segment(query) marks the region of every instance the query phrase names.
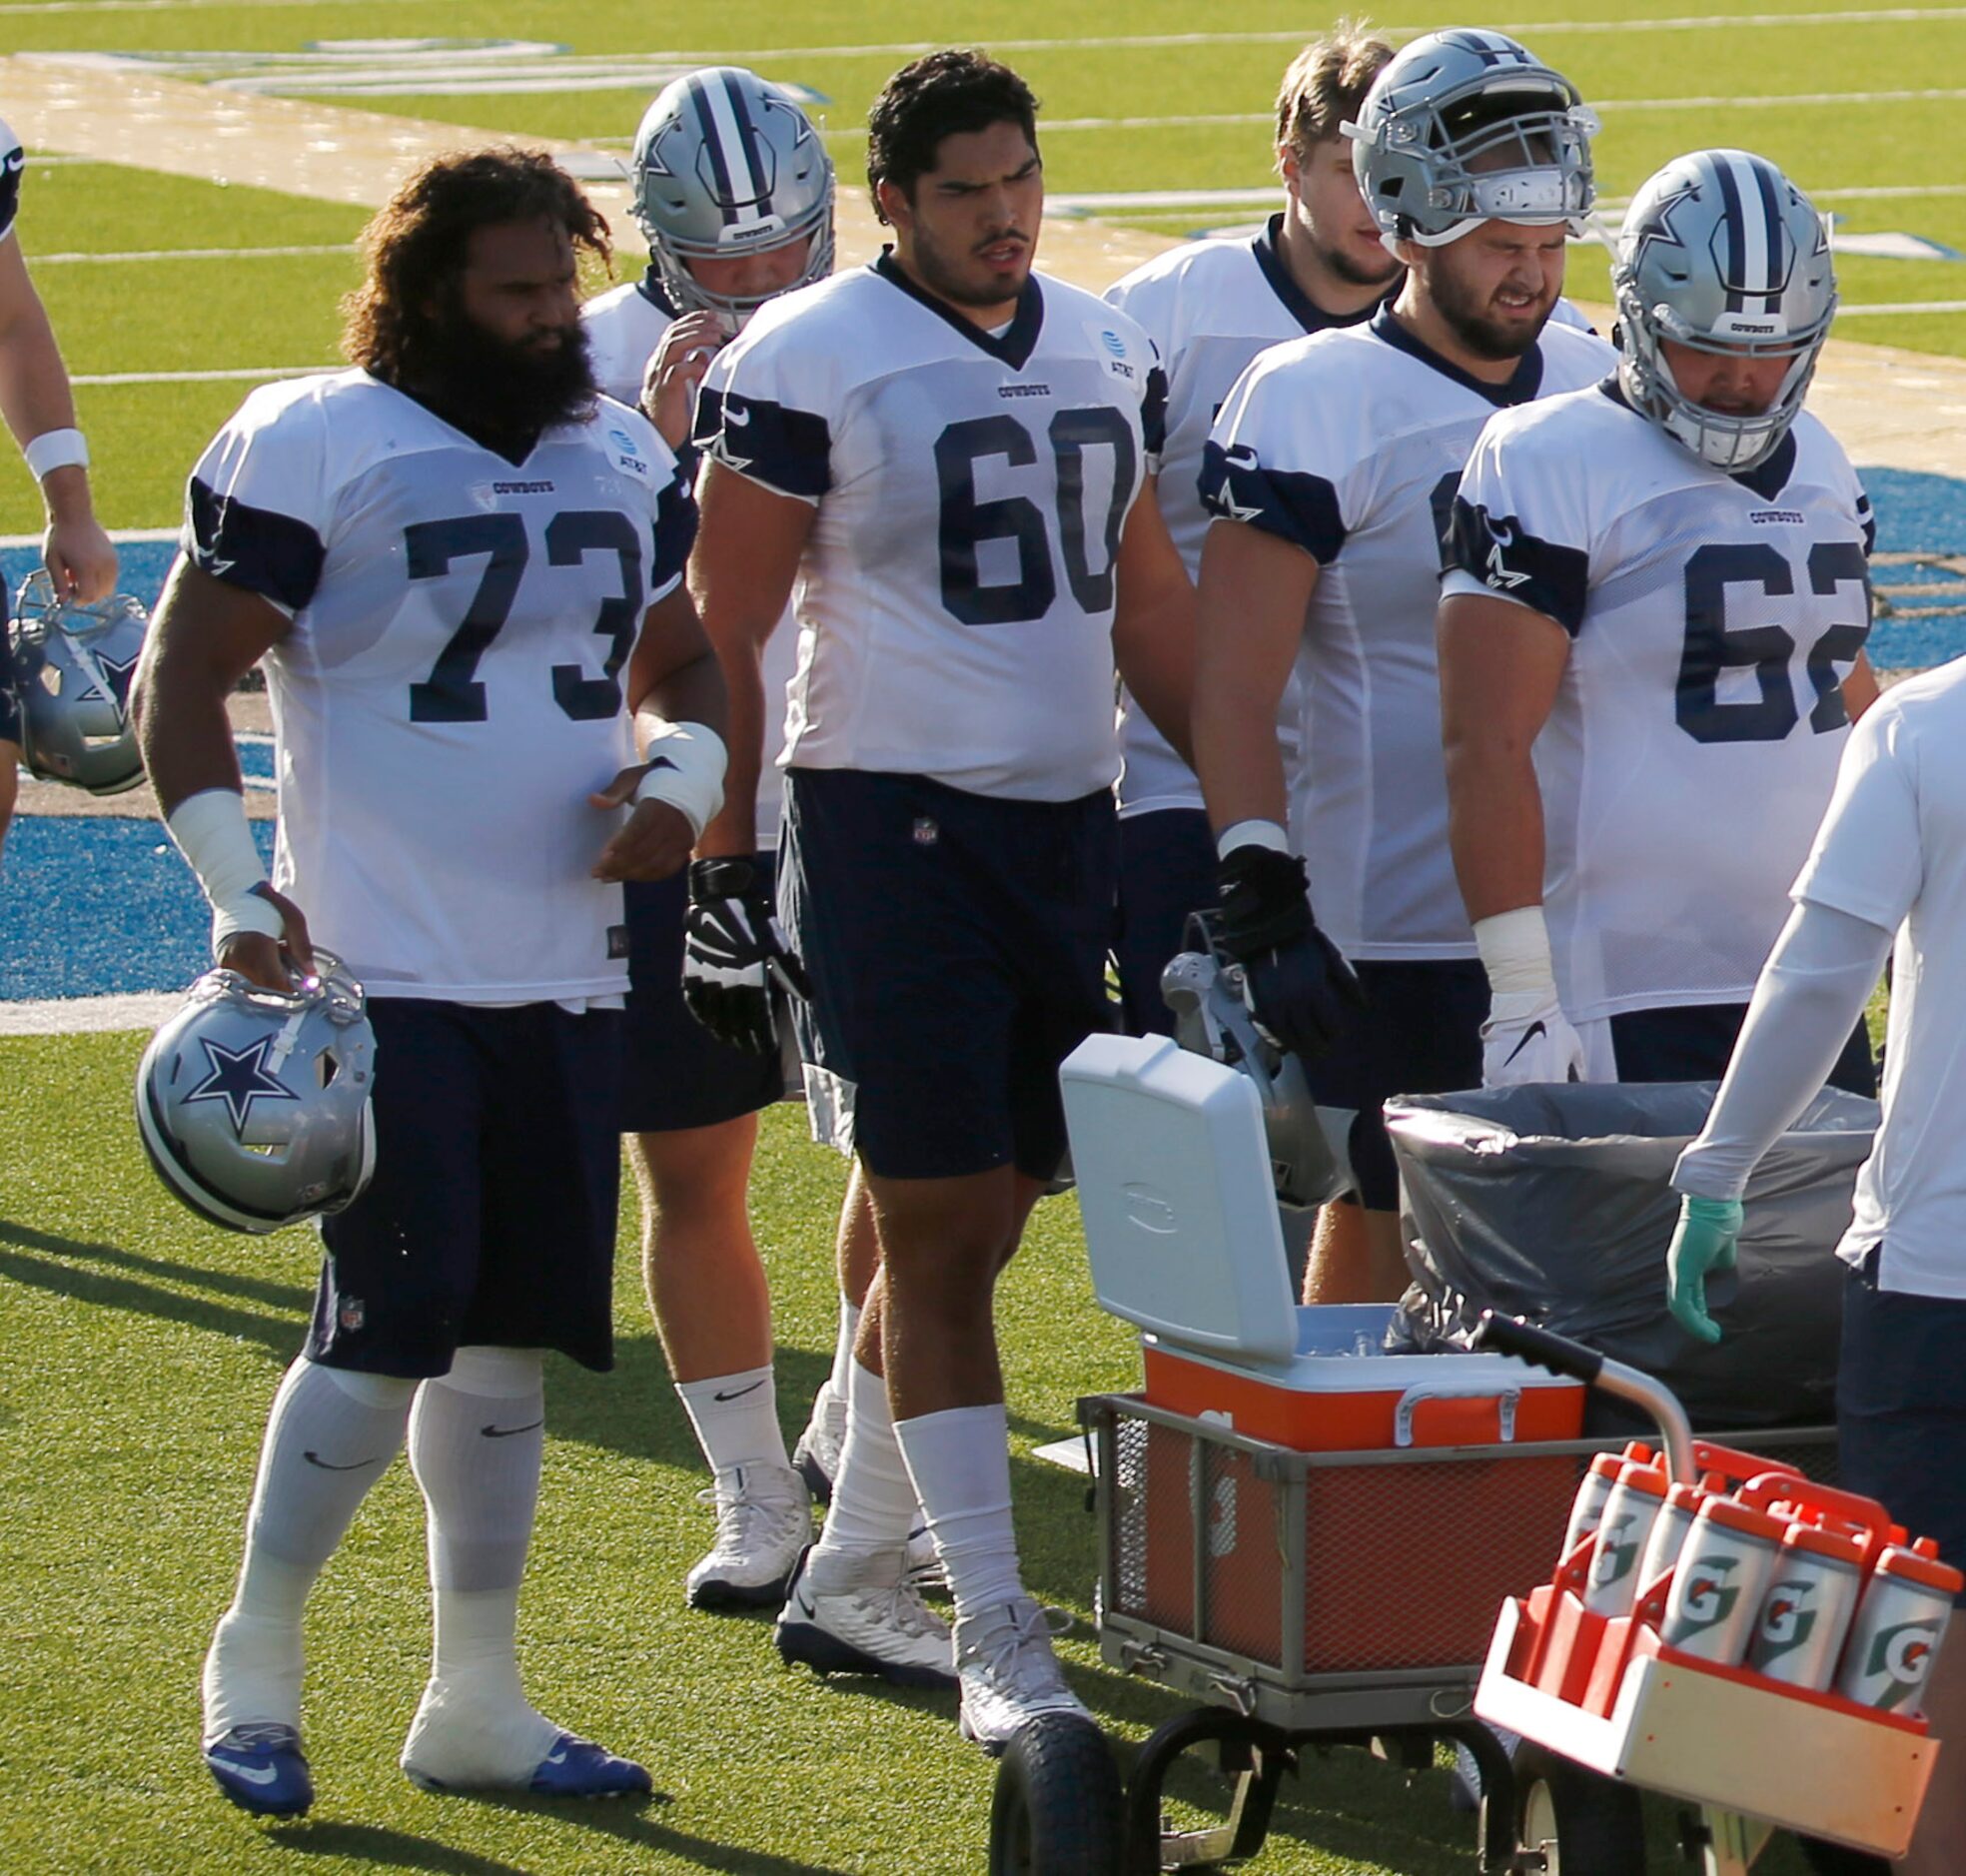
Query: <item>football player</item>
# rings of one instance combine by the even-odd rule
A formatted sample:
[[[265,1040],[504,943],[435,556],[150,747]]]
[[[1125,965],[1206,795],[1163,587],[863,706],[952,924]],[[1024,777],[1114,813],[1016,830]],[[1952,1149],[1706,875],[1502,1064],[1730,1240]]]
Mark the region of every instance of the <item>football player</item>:
[[[1862,651],[1869,624],[1870,507],[1848,459],[1802,403],[1837,304],[1827,237],[1819,214],[1770,162],[1717,149],[1674,159],[1636,194],[1621,231],[1613,275],[1618,314],[1618,370],[1600,385],[1491,419],[1461,481],[1439,625],[1455,864],[1492,991],[1481,1062],[1486,1084],[1582,1080],[1679,1081],[1720,1075],[1830,791],[1849,722],[1877,693]],[[1860,1021],[1834,1079],[1867,1094],[1875,1084]]]
[[[710,368],[700,412],[702,527],[690,574],[731,681],[732,763],[726,809],[705,836],[691,894],[713,902],[729,855],[749,855],[764,715],[756,662],[797,580],[803,644],[788,722],[782,907],[811,982],[823,1066],[852,1087],[854,1143],[876,1215],[882,1270],[861,1325],[842,1456],[825,1531],[794,1579],[776,1634],[786,1658],[918,1684],[960,1682],[963,1730],[993,1750],[1039,1712],[1084,1713],[1054,1661],[1043,1613],[1022,1590],[1011,1518],[1006,1416],[991,1314],[993,1286],[1064,1149],[1057,1063],[1108,1016],[1103,981],[1114,871],[1115,661],[1145,706],[1183,737],[1191,594],[1156,504],[1138,498],[1161,444],[1164,384],[1152,343],[1129,318],[1031,268],[1044,202],[1033,96],[1018,75],[972,51],[940,51],[896,72],[868,114],[868,182],[894,243],[874,264],[763,308]],[[904,1546],[918,1494],[954,1597],[954,1642],[905,1577]],[[729,924],[755,931],[754,957],[779,959],[785,942],[762,909]]]
[[[1330,34],[1307,45],[1286,70],[1278,96],[1275,159],[1284,182],[1285,205],[1254,239],[1208,239],[1182,246],[1143,265],[1108,290],[1105,299],[1134,318],[1157,343],[1169,381],[1167,440],[1156,490],[1168,528],[1193,579],[1210,517],[1200,501],[1199,472],[1209,431],[1238,377],[1265,348],[1331,327],[1363,323],[1397,289],[1405,270],[1385,248],[1359,189],[1341,124],[1354,117],[1393,48],[1343,21]],[[1131,1034],[1172,1033],[1172,1019],[1160,991],[1160,972],[1182,945],[1187,914],[1214,899],[1216,855],[1197,778],[1145,716],[1122,697],[1119,891],[1114,951],[1127,1026]],[[1287,764],[1295,759],[1300,701],[1295,682],[1286,685],[1277,731]]]
[[[680,877],[626,886],[630,973],[624,1060],[624,1123],[641,1202],[646,1289],[676,1388],[714,1477],[716,1541],[687,1574],[688,1601],[704,1608],[778,1607],[797,1556],[812,1535],[806,1487],[789,1463],[777,1418],[769,1293],[745,1203],[759,1112],[786,1090],[774,1021],[740,1049],[718,1040],[688,1014],[683,999],[685,880]],[[582,311],[599,384],[612,397],[641,407],[670,446],[686,454],[697,386],[713,355],[771,297],[828,276],[833,256],[833,169],[814,128],[787,94],[744,70],[713,67],[671,82],[647,108],[634,140],[634,216],[651,250],[646,276],[590,301]],[[796,626],[774,633],[766,647],[763,686],[772,706],[770,756],[782,745],[783,703],[798,649]],[[753,895],[768,897],[781,794],[775,761],[761,769]],[[856,1307],[872,1272],[868,1264],[850,1295]]]
[[[281,1385],[266,1432],[239,1585],[204,1664],[205,1761],[226,1795],[255,1813],[298,1814],[313,1796],[299,1731],[304,1601],[362,1498],[405,1441],[429,1510],[435,1662],[401,1760],[419,1785],[580,1797],[647,1791],[644,1770],[564,1731],[526,1701],[513,1654],[514,1615],[540,1475],[545,1349],[601,1371],[611,1366],[611,1273],[618,1176],[618,1010],[626,984],[620,881],[673,873],[721,799],[723,683],[680,578],[693,514],[672,455],[643,418],[595,393],[578,318],[577,262],[607,251],[604,222],[545,155],[500,149],[436,158],[406,182],[366,231],[367,271],[343,341],[355,368],[256,390],[208,448],[189,480],[185,533],[138,676],[139,733],[170,829],[212,901],[218,962],[276,988],[309,969],[312,931],[367,984],[378,1053],[375,1181],[321,1229],[327,1255],[306,1348]],[[263,659],[275,711],[280,834],[269,884],[245,819],[224,700],[239,676]]]
[[[1359,1205],[1326,1208],[1314,1243],[1305,1294],[1318,1303],[1392,1299],[1407,1283],[1396,1230],[1397,1174],[1380,1110],[1393,1093],[1464,1088],[1479,1081],[1483,981],[1450,866],[1434,625],[1443,526],[1456,481],[1482,425],[1496,410],[1594,383],[1611,364],[1602,342],[1550,318],[1563,288],[1564,244],[1591,206],[1590,117],[1570,83],[1502,34],[1461,29],[1416,39],[1380,71],[1348,135],[1360,186],[1389,252],[1409,270],[1396,298],[1364,324],[1317,333],[1263,353],[1236,384],[1205,451],[1202,490],[1215,517],[1203,550],[1194,728],[1198,769],[1218,842],[1224,942],[1245,961],[1254,1015],[1284,1045],[1306,1055],[1318,1104],[1357,1111],[1349,1146]],[[1273,723],[1294,664],[1304,688],[1303,755],[1287,777]],[[1314,925],[1306,889],[1306,858],[1328,932]]]
[[[16,221],[26,157],[18,138],[0,121],[0,413],[39,482],[47,516],[42,552],[58,598],[97,601],[115,589],[117,550],[94,516],[88,476],[89,453],[76,421],[69,380],[44,307],[30,277],[18,237]],[[5,619],[9,609],[4,583],[0,581],[0,842],[4,842],[16,796],[22,725]]]

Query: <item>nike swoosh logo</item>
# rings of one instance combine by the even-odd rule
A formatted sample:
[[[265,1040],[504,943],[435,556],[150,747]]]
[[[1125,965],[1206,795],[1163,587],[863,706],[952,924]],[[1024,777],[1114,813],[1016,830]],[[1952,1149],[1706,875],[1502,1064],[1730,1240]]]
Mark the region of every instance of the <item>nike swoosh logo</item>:
[[[567,1762],[567,1752],[563,1746],[545,1756],[540,1764],[554,1766],[561,1765]]]
[[[765,1385],[763,1380],[739,1390],[728,1393],[717,1391],[713,1397],[714,1401],[721,1403],[735,1400],[756,1391]]]
[[[251,1767],[227,1758],[212,1755],[210,1762],[224,1769],[227,1773],[255,1785],[270,1785],[279,1777],[278,1767]]]
[[[8,173],[17,173],[24,170],[25,162],[24,152],[16,152],[7,159],[6,168]]]
[[[346,1464],[338,1464],[325,1460],[315,1450],[309,1449],[304,1452],[304,1459],[309,1463],[321,1469],[337,1471],[349,1471],[375,1465],[386,1464],[389,1458],[385,1455]]]
[[[500,1428],[491,1424],[484,1425],[481,1429],[482,1435],[489,1438],[511,1436],[543,1427],[543,1418],[524,1425],[507,1428]]]
[[[750,414],[748,410],[740,409],[727,403],[722,414],[726,424],[733,427],[741,427],[750,423]]]
[[[1510,1064],[1532,1041],[1547,1035],[1546,1026],[1539,1019],[1526,1030],[1509,1056],[1505,1059],[1504,1066]]]

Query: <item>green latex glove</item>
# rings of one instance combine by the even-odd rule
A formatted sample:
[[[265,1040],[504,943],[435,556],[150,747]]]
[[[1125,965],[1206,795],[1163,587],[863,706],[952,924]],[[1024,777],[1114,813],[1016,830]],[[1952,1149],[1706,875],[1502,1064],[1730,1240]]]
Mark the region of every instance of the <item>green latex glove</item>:
[[[1740,1202],[1685,1196],[1668,1254],[1668,1311],[1688,1335],[1708,1345],[1718,1344],[1723,1332],[1707,1313],[1704,1284],[1709,1271],[1733,1269],[1736,1259],[1736,1242],[1744,1218]]]

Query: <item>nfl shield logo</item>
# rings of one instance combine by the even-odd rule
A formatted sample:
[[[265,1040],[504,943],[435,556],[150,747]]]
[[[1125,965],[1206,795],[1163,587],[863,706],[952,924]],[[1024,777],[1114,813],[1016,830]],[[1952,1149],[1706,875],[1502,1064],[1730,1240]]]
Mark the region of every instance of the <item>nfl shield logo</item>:
[[[339,1303],[338,1314],[339,1326],[344,1330],[352,1333],[361,1331],[366,1321],[366,1307],[360,1298],[345,1298]]]

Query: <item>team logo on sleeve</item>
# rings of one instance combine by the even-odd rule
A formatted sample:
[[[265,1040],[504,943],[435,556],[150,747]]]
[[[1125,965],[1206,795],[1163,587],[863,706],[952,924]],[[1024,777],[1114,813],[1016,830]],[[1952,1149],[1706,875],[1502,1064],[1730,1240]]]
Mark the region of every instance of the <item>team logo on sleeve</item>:
[[[1503,553],[1517,543],[1513,524],[1489,520],[1486,524],[1490,542],[1485,562],[1484,580],[1489,587],[1502,591],[1510,591],[1526,582],[1530,576],[1526,573],[1509,569],[1503,562]]]

